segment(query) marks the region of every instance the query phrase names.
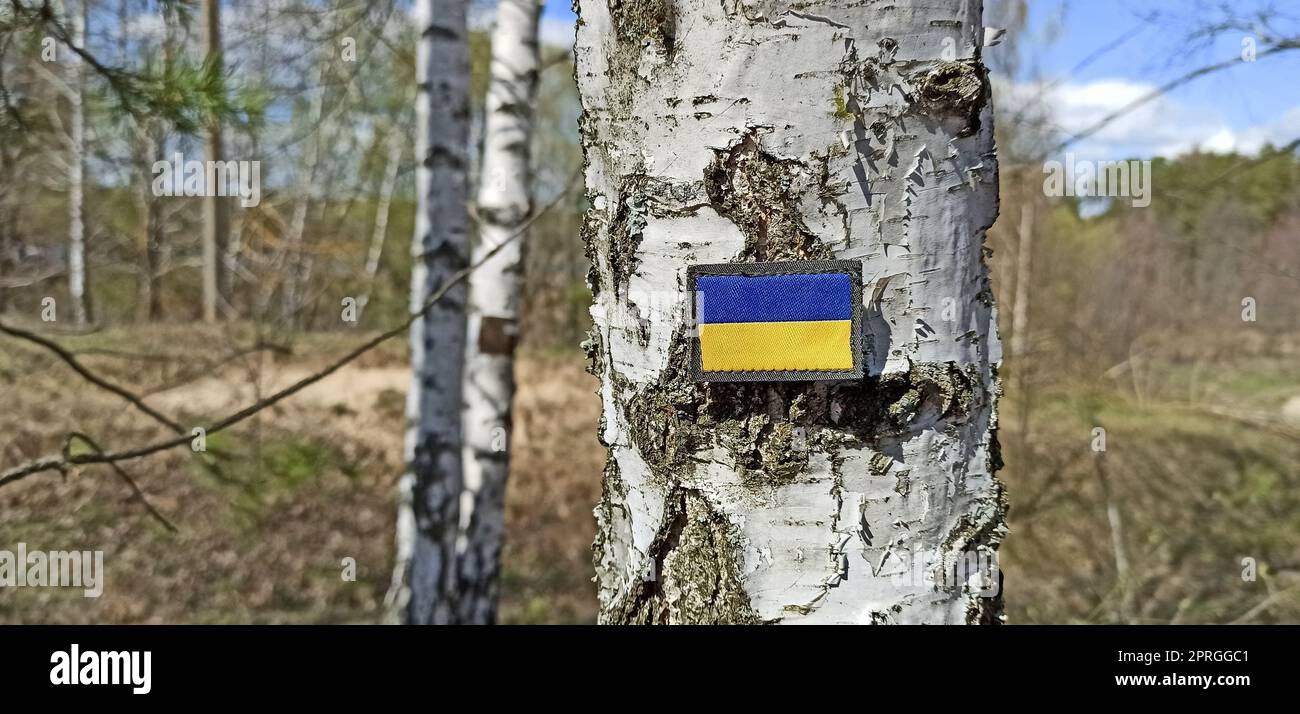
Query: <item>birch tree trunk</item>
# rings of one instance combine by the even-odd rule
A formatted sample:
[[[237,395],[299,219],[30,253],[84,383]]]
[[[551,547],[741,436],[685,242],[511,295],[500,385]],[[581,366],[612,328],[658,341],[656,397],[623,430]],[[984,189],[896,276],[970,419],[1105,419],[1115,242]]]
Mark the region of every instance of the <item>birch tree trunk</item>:
[[[287,263],[284,267],[284,279],[281,306],[281,318],[286,325],[298,325],[302,308],[302,295],[307,274],[304,264],[303,246],[306,223],[310,206],[314,181],[320,163],[324,112],[324,97],[326,90],[328,58],[323,57],[317,76],[317,89],[311,100],[307,119],[303,163],[296,192],[296,199],[286,241],[286,253]]]
[[[408,394],[405,454],[407,468],[400,490],[409,496],[413,515],[407,593],[397,602],[405,607],[408,624],[444,624],[454,621],[456,584],[455,550],[461,474],[461,382],[465,343],[465,290],[463,283],[449,290],[444,298],[424,312],[411,328],[412,387]],[[417,54],[417,213],[414,233],[411,308],[420,311],[432,292],[466,266],[467,216],[465,207],[469,106],[467,0],[420,0],[416,24],[421,30]],[[402,547],[404,516],[399,511],[398,544]]]
[[[508,444],[515,387],[513,353],[517,342],[522,259],[522,237],[515,237],[524,227],[532,208],[530,154],[534,107],[539,68],[538,27],[542,3],[538,0],[499,0],[491,47],[491,74],[485,105],[484,145],[477,204],[479,232],[472,263],[484,262],[469,277],[468,337],[465,364],[465,486],[461,499],[462,542],[459,546],[460,622],[470,624],[491,624],[495,619],[498,590],[499,562],[504,533],[504,498],[509,466]]]
[[[386,140],[388,148],[385,171],[382,178],[371,239],[364,268],[363,287],[357,301],[356,320],[360,324],[370,298],[379,268],[388,225],[392,198],[394,192],[402,158],[405,138],[400,130],[395,126],[389,128],[389,134]]]
[[[991,557],[1005,532],[995,403],[1000,352],[982,242],[997,213],[997,171],[987,76],[980,58],[983,33],[979,0],[786,2],[779,0],[580,0],[576,52],[589,201],[583,235],[591,258],[594,328],[584,347],[602,384],[601,439],[608,451],[594,552],[603,623],[749,622],[886,623],[977,623],[1001,621],[1001,597],[982,597],[972,583],[942,575],[970,553]],[[686,267],[692,263],[854,259],[863,262],[867,377],[859,382],[693,383]]]
[[[221,274],[224,243],[227,236],[227,212],[216,186],[208,186],[203,205],[202,265],[203,305],[203,319],[208,322],[216,322],[221,304],[220,287],[223,281]],[[222,63],[222,52],[220,6],[219,0],[203,0],[204,29],[203,36],[206,61],[215,63],[220,69]],[[214,119],[208,125],[205,138],[205,158],[209,166],[224,160],[222,128],[219,119]]]
[[[70,114],[69,141],[70,147],[69,206],[68,282],[74,322],[78,326],[86,325],[90,319],[86,287],[84,204],[85,140],[84,91],[84,64],[79,55],[69,51],[66,80],[70,90]],[[72,41],[77,48],[84,48],[87,16],[86,0],[74,0],[69,7]]]

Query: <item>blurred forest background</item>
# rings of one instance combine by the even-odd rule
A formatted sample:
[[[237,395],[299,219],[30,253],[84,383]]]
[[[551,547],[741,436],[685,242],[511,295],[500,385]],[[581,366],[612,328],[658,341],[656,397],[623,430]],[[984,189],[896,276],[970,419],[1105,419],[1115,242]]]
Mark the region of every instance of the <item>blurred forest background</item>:
[[[1090,11],[1088,3],[1063,3],[1044,21],[1020,0],[1000,0],[987,6],[985,23],[1008,33],[985,57],[994,77],[1001,172],[1001,214],[987,241],[1005,352],[1000,438],[1011,511],[1002,560],[1009,622],[1300,622],[1300,162],[1294,142],[1248,152],[1191,150],[1153,159],[1152,204],[1044,196],[1043,160],[1062,154],[1055,78],[1034,62],[1062,25]],[[5,126],[0,149],[0,318],[54,338],[98,373],[129,386],[167,413],[203,424],[300,377],[406,317],[414,207],[412,106],[414,31],[405,4],[249,0],[224,6],[226,90],[237,110],[226,128],[227,157],[261,160],[262,201],[247,209],[230,200],[230,320],[200,322],[201,199],[152,195],[149,166],[155,158],[202,158],[202,137],[122,112],[102,77],[86,75],[86,326],[74,322],[67,276],[69,104],[36,36],[7,35],[0,68],[7,93],[27,103],[38,125]],[[103,597],[88,601],[69,589],[31,588],[0,592],[0,622],[374,622],[380,620],[393,562],[394,488],[402,470],[403,396],[409,381],[405,343],[399,339],[208,443],[211,458],[168,452],[131,464],[132,475],[179,533],[146,518],[128,487],[101,468],[33,478],[0,490],[0,544],[26,542],[30,548],[102,547],[109,581]],[[579,237],[582,198],[577,102],[568,47],[549,42],[543,50],[534,156],[537,205],[548,205],[528,238],[501,615],[504,622],[593,622],[596,611],[590,552],[604,454],[595,437],[600,404],[579,348],[588,326],[587,260]],[[36,346],[0,336],[0,468],[58,449],[67,431],[91,432],[101,444],[127,446],[168,434],[78,378]],[[138,0],[103,0],[89,3],[87,43],[97,54],[131,67],[200,52],[199,23]],[[1189,2],[1183,16],[1150,20],[1195,39],[1266,25],[1285,35],[1284,16],[1246,17]],[[480,128],[492,3],[478,5],[471,41],[475,126]],[[340,301],[368,295],[357,325],[340,320]],[[341,559],[357,561],[357,582],[340,579]],[[57,322],[40,320],[47,296],[59,306]],[[340,47],[354,39],[357,61],[339,61]],[[1105,428],[1105,453],[1093,451],[1097,427]],[[1300,68],[1300,51],[1274,59]],[[1242,319],[1245,298],[1253,298],[1254,321]]]

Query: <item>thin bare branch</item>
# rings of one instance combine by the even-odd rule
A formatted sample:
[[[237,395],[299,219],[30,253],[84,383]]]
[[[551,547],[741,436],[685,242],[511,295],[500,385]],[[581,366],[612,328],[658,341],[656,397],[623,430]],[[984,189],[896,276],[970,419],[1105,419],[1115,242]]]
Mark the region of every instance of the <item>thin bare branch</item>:
[[[121,466],[114,462],[106,462],[121,480],[125,482],[133,492],[134,496],[143,506],[151,516],[172,533],[177,533],[179,529],[153,505],[136,482]],[[81,440],[95,452],[102,455],[104,453],[101,447],[89,436],[80,432],[71,432],[65,446],[65,453],[70,452],[72,441]]]
[[[315,384],[386,341],[405,334],[416,320],[441,300],[451,288],[467,279],[470,274],[527,231],[537,220],[564,200],[572,190],[581,172],[575,171],[564,190],[530,217],[519,229],[476,261],[460,270],[435,290],[421,307],[396,326],[362,343],[323,369],[275,393],[221,419],[203,430],[208,435],[227,429]],[[99,451],[86,454],[71,454],[65,449],[61,455],[42,457],[0,473],[0,488],[37,473],[65,469],[70,466],[128,461],[189,444],[193,436],[187,434],[146,445],[116,452]],[[36,337],[43,346],[51,346],[60,356],[67,355],[82,375],[96,385],[123,396],[130,394],[112,384],[95,377],[62,348],[30,333],[23,336]],[[4,328],[5,332],[13,333],[15,328]]]
[[[1108,114],[1081,131],[1063,140],[1044,153],[1048,157],[1059,152],[1079,141],[1096,133],[1124,115],[1175,89],[1200,77],[1241,63],[1241,58],[1234,58],[1198,68],[1169,81]],[[1279,42],[1275,45],[1257,53],[1257,60],[1272,55],[1291,50],[1300,49],[1300,39],[1293,39]]]
[[[0,321],[0,332],[38,345],[53,353],[82,377],[94,385],[121,397],[145,414],[176,432],[185,432],[184,428],[173,420],[145,404],[141,398],[124,388],[98,376],[82,365],[73,354],[56,343],[32,332],[7,325]]]

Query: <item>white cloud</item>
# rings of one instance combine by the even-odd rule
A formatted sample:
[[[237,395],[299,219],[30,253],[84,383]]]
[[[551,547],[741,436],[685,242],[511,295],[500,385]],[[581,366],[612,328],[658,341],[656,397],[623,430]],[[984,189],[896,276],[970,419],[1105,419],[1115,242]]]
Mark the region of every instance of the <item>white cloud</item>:
[[[1145,158],[1156,156],[1175,156],[1193,151],[1256,153],[1265,143],[1282,144],[1300,136],[1300,106],[1295,107],[1275,122],[1257,125],[1240,131],[1233,129],[1223,115],[1211,107],[1193,106],[1169,96],[1159,96],[1117,117],[1093,134],[1072,145],[1069,149],[1081,158],[1098,159]],[[998,84],[1003,91],[1002,101],[1018,106],[1040,101],[1052,123],[1066,136],[1079,133],[1155,90],[1154,84],[1123,79],[1105,79],[1088,82],[1066,82],[1051,88],[1041,84]]]
[[[1300,137],[1300,106],[1291,108],[1276,121],[1248,129],[1242,132],[1238,140],[1238,150],[1252,153],[1258,151],[1264,144],[1269,143],[1276,147],[1290,143]]]

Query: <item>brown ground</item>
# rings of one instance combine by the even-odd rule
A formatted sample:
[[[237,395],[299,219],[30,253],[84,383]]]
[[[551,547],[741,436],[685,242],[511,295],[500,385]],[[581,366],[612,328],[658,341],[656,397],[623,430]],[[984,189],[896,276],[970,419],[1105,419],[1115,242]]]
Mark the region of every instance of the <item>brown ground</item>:
[[[173,535],[147,516],[125,485],[104,467],[86,467],[68,475],[40,474],[0,490],[0,549],[100,549],[105,551],[105,595],[89,600],[70,588],[0,589],[0,622],[373,622],[378,620],[391,568],[394,482],[399,472],[406,372],[401,344],[390,344],[231,432],[211,435],[208,450],[222,454],[211,466],[183,449],[126,464],[151,501],[181,529]],[[594,382],[574,355],[564,359],[524,356],[520,359],[515,454],[507,514],[510,537],[504,556],[503,622],[590,622],[596,613],[589,549],[594,531],[591,509],[598,495],[602,452],[594,436],[599,407]],[[186,327],[162,327],[62,338],[92,368],[133,389],[150,392],[148,403],[185,424],[205,423],[310,372],[361,339],[355,334],[303,337],[288,355],[247,356],[213,368],[228,347],[212,351],[211,345],[250,344],[254,336],[236,328],[222,335]],[[147,443],[167,435],[115,396],[93,388],[38,349],[6,339],[0,345],[0,468],[57,449],[68,430],[86,431],[108,450]],[[356,560],[357,581],[343,581],[341,563],[347,556]]]
[[[1228,358],[1154,361],[1143,367],[1140,395],[1072,382],[1039,389],[1028,435],[1021,430],[1022,405],[1011,388],[1002,402],[1003,479],[1011,501],[1011,532],[1002,551],[1009,619],[1014,622],[1116,622],[1122,618],[1105,505],[1098,490],[1092,428],[1103,423],[1109,435],[1105,463],[1121,507],[1133,570],[1131,622],[1295,622],[1300,616],[1300,537],[1295,526],[1300,458],[1300,343],[1251,349],[1235,343]],[[0,489],[0,549],[103,549],[108,582],[103,597],[89,600],[70,588],[0,588],[0,622],[378,622],[392,564],[393,492],[400,465],[406,368],[404,344],[396,340],[247,424],[209,438],[210,463],[183,449],[126,464],[154,504],[181,528],[175,536],[150,519],[125,484],[102,466],[34,477]],[[600,404],[576,350],[559,356],[521,355],[501,615],[505,622],[591,622],[596,612],[590,553],[603,452],[595,437]],[[365,338],[353,332],[298,336],[290,354],[268,353],[222,361],[235,345],[252,345],[257,338],[246,325],[217,329],[161,325],[58,338],[100,374],[149,394],[148,402],[186,424],[201,424],[312,371]],[[0,337],[0,469],[56,450],[69,430],[85,431],[110,450],[149,443],[168,434],[112,395],[91,387],[39,348]],[[1242,580],[1242,558],[1258,561],[1259,578]],[[356,582],[341,579],[343,558],[356,559]]]

